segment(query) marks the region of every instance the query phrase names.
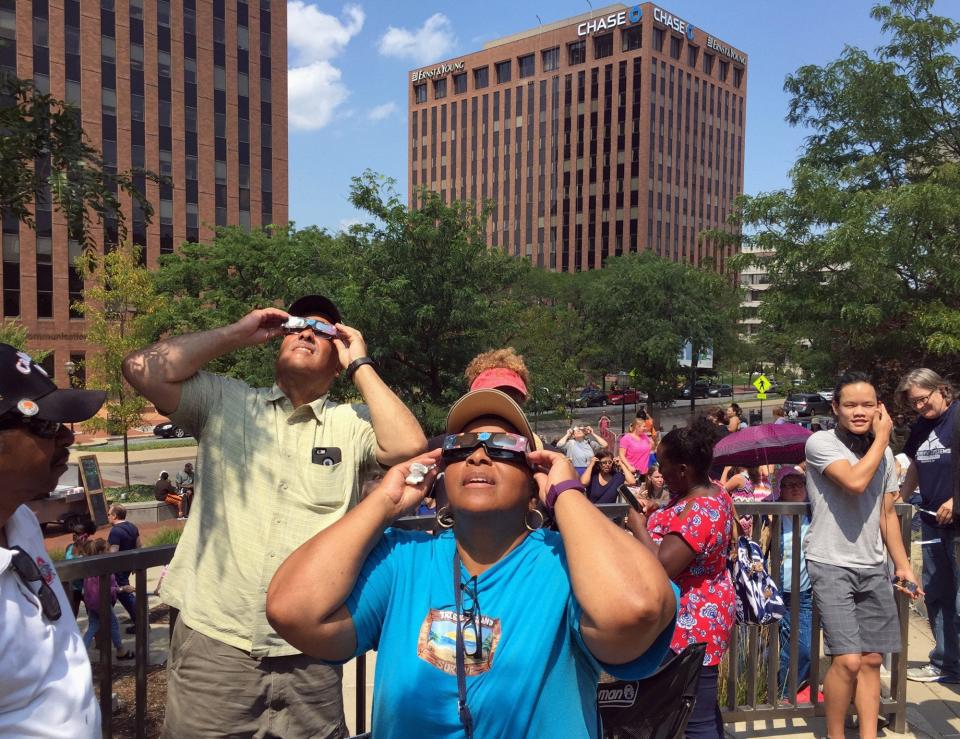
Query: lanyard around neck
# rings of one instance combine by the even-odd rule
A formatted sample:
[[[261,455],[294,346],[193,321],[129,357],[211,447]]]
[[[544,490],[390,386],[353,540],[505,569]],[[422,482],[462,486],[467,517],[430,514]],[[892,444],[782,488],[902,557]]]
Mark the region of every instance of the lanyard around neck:
[[[456,609],[456,666],[458,690],[458,711],[467,739],[473,739],[473,720],[466,701],[465,666],[465,650],[462,625],[462,603],[460,570],[461,566],[459,552],[455,550],[453,561],[453,581]]]

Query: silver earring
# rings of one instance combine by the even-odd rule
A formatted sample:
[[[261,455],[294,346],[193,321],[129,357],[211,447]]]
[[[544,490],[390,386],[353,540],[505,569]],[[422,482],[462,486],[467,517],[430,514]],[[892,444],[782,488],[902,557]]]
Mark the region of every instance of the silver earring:
[[[447,529],[452,528],[455,522],[454,516],[449,506],[445,506],[437,510],[435,516],[437,524],[440,528]]]
[[[538,509],[531,509],[525,514],[524,521],[525,527],[530,531],[535,531],[543,527],[545,523],[545,515]],[[536,514],[539,519],[536,526],[532,526],[529,522],[528,517],[530,513]]]

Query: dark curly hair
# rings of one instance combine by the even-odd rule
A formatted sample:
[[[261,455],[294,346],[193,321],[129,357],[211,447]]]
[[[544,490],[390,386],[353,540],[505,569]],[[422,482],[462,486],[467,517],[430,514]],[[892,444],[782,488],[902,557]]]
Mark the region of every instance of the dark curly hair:
[[[675,463],[688,465],[694,469],[698,477],[706,477],[713,460],[713,447],[720,437],[718,426],[705,417],[696,417],[687,427],[671,430],[660,442],[660,455]]]
[[[866,373],[862,371],[853,370],[849,370],[840,376],[834,388],[833,395],[833,399],[835,403],[839,403],[842,389],[848,385],[859,383],[873,384],[871,377]]]

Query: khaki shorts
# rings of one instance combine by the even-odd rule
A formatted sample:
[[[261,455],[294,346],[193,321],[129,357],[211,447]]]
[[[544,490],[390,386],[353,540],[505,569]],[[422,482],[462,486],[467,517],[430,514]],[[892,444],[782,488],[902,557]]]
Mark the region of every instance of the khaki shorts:
[[[245,652],[201,634],[178,619],[170,645],[167,673],[168,682],[165,720],[161,736],[165,739],[248,737],[252,739],[297,739],[304,737],[340,738],[347,736],[341,689],[342,667],[323,664],[305,655],[256,659]]]

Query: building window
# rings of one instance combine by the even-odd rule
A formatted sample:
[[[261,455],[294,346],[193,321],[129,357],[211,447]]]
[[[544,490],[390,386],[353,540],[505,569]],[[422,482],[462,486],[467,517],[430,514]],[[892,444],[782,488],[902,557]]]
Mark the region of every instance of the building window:
[[[560,50],[558,46],[553,48],[542,51],[542,68],[544,72],[552,71],[559,68],[559,54]]]
[[[441,99],[447,97],[447,81],[444,77],[444,79],[439,79],[434,81],[434,99]]]
[[[425,83],[414,85],[415,101],[417,103],[423,103],[427,101],[427,87]]]
[[[453,80],[454,92],[458,94],[467,92],[467,77],[466,73],[460,73],[453,76]]]
[[[535,58],[533,53],[523,56],[517,58],[519,75],[521,79],[535,75]]]
[[[687,47],[687,63],[690,67],[695,68],[697,63],[699,48],[695,46],[689,45]]]
[[[703,70],[705,74],[710,75],[712,74],[714,56],[713,54],[705,53],[703,59]]]
[[[642,48],[642,26],[638,25],[634,27],[622,30],[622,51],[632,51]]]
[[[674,59],[679,59],[681,54],[682,40],[676,36],[670,35],[670,56]]]
[[[511,60],[504,60],[506,61],[499,62],[495,64],[496,79],[498,84],[502,84],[511,81]]]
[[[111,89],[103,88],[102,91],[102,113],[106,115],[117,116],[117,100],[116,91]]]
[[[663,48],[664,37],[664,33],[663,29],[659,28],[653,28],[653,46],[656,51],[662,52]]]
[[[479,89],[488,87],[489,83],[489,68],[485,66],[473,70],[474,78],[474,88]]]
[[[598,59],[607,57],[613,54],[613,33],[608,33],[594,38],[594,58]]]
[[[743,68],[734,67],[733,83],[735,87],[740,88],[742,83],[743,73]]]
[[[719,77],[721,81],[726,81],[728,74],[729,66],[729,62],[724,60],[720,60],[719,65]]]
[[[568,44],[568,65],[576,65],[584,63],[586,60],[586,53],[585,40],[574,42]]]

